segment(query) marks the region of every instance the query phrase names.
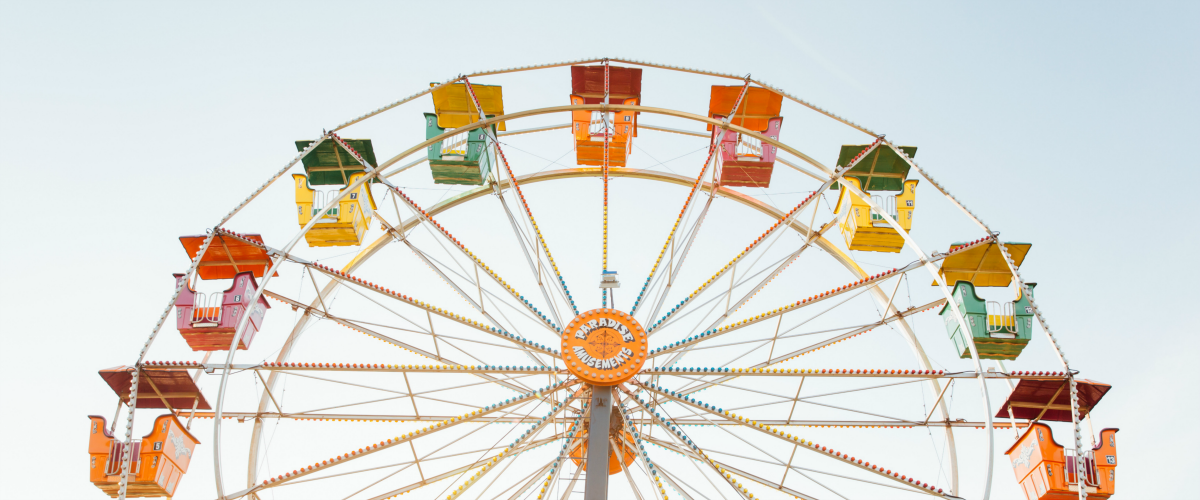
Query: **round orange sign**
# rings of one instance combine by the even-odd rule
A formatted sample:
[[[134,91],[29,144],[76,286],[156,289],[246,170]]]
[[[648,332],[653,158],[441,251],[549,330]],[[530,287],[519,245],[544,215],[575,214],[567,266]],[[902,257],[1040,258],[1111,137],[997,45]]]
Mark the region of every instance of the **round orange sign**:
[[[646,360],[647,349],[646,332],[632,316],[620,311],[602,308],[584,312],[572,320],[564,331],[562,341],[562,357],[569,371],[577,377],[590,384],[600,386],[613,386],[628,380],[636,375]]]

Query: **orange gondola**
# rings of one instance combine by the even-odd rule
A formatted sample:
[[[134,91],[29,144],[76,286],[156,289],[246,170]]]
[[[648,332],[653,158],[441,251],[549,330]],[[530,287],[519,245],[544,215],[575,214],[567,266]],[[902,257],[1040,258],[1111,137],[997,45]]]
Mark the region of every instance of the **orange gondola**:
[[[603,166],[605,154],[605,137],[608,139],[608,165],[612,167],[623,167],[627,165],[627,158],[632,147],[632,139],[637,136],[637,113],[629,111],[606,112],[583,110],[572,111],[572,132],[576,143],[577,165]],[[605,66],[572,66],[572,94],[570,98],[571,105],[594,104],[603,104],[605,96],[604,82],[605,76]],[[642,69],[608,66],[608,95],[608,104],[640,105]]]
[[[132,442],[126,497],[172,497],[187,470],[199,442],[177,418],[173,412],[157,417],[150,432],[141,439]],[[171,411],[203,409],[211,409],[189,372],[181,369],[139,370],[137,408],[157,408]],[[110,497],[118,497],[122,460],[126,443],[114,437],[104,417],[92,415],[88,451],[90,456],[89,480]],[[100,375],[127,406],[129,401],[133,369],[127,365],[99,371]]]

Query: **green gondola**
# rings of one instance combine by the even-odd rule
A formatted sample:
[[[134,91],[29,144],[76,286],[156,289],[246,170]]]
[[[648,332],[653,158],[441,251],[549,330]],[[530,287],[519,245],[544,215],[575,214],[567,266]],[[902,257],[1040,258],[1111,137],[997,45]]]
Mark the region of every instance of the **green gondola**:
[[[342,148],[333,140],[329,139],[319,144],[316,148],[303,158],[302,162],[310,185],[346,185],[349,178],[352,174],[365,171],[361,164],[349,152]],[[343,139],[347,144],[361,154],[367,163],[373,168],[377,168],[378,164],[373,149],[371,139]],[[308,140],[295,141],[297,151],[302,151],[314,141]]]
[[[482,185],[490,172],[493,157],[491,135],[486,132],[484,128],[476,128],[464,134],[456,134],[445,140],[436,142],[428,146],[428,159],[435,184]],[[425,113],[426,129],[426,138],[431,139],[444,133],[446,129],[438,126],[437,114]],[[495,125],[490,125],[493,135],[496,130]]]
[[[862,191],[902,191],[910,168],[909,164],[892,149],[884,144],[866,156],[844,175],[844,176],[859,178]],[[870,145],[842,145],[837,164],[841,166],[847,165],[859,154]],[[914,157],[918,148],[914,146],[900,146],[899,148],[910,158]],[[838,189],[839,185],[835,183],[830,189]]]
[[[1031,339],[1033,328],[1033,310],[1027,297],[1021,292],[1014,302],[991,302],[985,301],[976,295],[974,285],[968,281],[957,281],[952,294],[971,331],[971,335],[981,359],[1015,360]],[[947,330],[960,357],[966,359],[971,357],[966,337],[948,304],[943,307],[939,313],[943,318]],[[1037,284],[1027,283],[1031,290]]]

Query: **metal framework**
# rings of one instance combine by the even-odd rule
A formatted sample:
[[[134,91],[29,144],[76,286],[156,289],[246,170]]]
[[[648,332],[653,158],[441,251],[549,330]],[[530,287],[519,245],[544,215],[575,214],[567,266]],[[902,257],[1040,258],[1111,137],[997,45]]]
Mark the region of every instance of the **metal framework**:
[[[233,238],[263,248],[272,258],[251,303],[263,295],[295,310],[299,316],[271,362],[234,362],[249,316],[244,316],[223,361],[149,361],[146,356],[183,285],[179,285],[137,357],[129,395],[119,498],[125,498],[140,370],[190,369],[219,378],[213,412],[171,408],[173,413],[212,421],[211,449],[217,499],[260,498],[261,492],[295,484],[336,484],[343,497],[382,499],[444,485],[437,498],[570,498],[581,481],[587,500],[606,499],[611,476],[581,472],[589,461],[607,470],[610,448],[622,458],[631,449],[637,460],[617,459],[620,477],[638,499],[667,498],[669,488],[684,498],[754,498],[764,489],[800,498],[890,495],[962,497],[954,429],[982,428],[987,435],[986,478],[977,497],[987,499],[991,490],[995,430],[1027,424],[994,424],[988,383],[1018,379],[1063,380],[1070,388],[1077,449],[1082,446],[1074,373],[1005,247],[994,232],[892,142],[870,130],[753,78],[633,60],[601,58],[464,74],[353,119],[324,133],[216,223],[180,283],[190,282],[214,237]],[[825,234],[836,224],[820,215],[821,195],[860,159],[877,148],[890,148],[984,231],[974,245],[997,242],[1018,285],[1025,292],[1062,370],[1016,373],[985,370],[971,342],[971,369],[950,372],[933,367],[910,319],[943,306],[965,331],[968,325],[935,265],[948,254],[926,253],[901,225],[854,185],[841,185],[862,198],[901,236],[916,262],[871,274]],[[502,122],[576,110],[634,112],[679,118],[756,138],[808,165],[777,160],[820,184],[788,212],[714,181],[720,165],[713,142],[696,178],[644,169],[609,168],[606,134],[603,165],[518,175],[503,152],[501,138],[563,129],[558,125],[498,133],[492,137],[498,167],[484,185],[424,208],[390,179],[424,161],[409,157],[452,135]],[[608,271],[609,183],[615,177],[691,187],[629,314],[643,311],[649,334],[666,341],[651,350],[644,370],[617,391],[591,391],[591,399],[580,397],[583,385],[566,370],[551,339],[579,311],[522,187],[538,183],[599,176],[603,185],[602,270]],[[319,220],[314,218],[280,248],[263,245],[224,228],[226,223],[325,140],[356,157],[367,173],[325,205],[321,214],[367,182],[378,181],[393,200],[394,218],[375,212],[385,231],[339,270],[304,257],[296,245]],[[848,165],[830,168],[792,146],[731,123],[734,113],[721,120],[676,110],[608,103],[609,67],[612,62],[742,81],[734,112],[752,83],[869,136],[875,141]],[[475,124],[417,143],[373,168],[336,134],[341,130],[454,83],[463,83],[480,114]],[[591,63],[605,65],[603,103],[537,108],[487,118],[475,96],[471,78]],[[897,429],[941,427],[949,471],[930,484],[791,433],[819,429]],[[274,476],[262,474],[266,422],[404,424],[400,435]],[[498,199],[543,303],[536,304],[439,222],[438,215],[490,194]],[[667,301],[694,244],[718,199],[730,200],[773,219],[764,232],[669,310]],[[290,360],[310,328],[322,322],[361,333],[386,345],[433,361],[424,363],[299,362]],[[427,302],[420,290],[396,291],[354,274],[392,242],[399,243],[469,306],[465,312]],[[876,330],[891,329],[908,345],[915,361],[909,368],[813,368],[788,362]],[[854,281],[780,307],[758,309],[753,299],[775,282],[796,282],[783,272],[795,263],[831,258],[849,272]],[[252,420],[245,487],[229,489],[222,457],[233,444],[222,435],[222,422]],[[948,402],[954,382],[975,378],[982,394],[983,421],[953,418]],[[920,267],[930,273],[942,297],[901,308],[896,299],[903,280]],[[844,403],[846,396],[899,390],[921,386],[933,403],[916,408],[872,405],[873,397]],[[309,408],[282,396],[280,382],[285,378],[348,397]],[[275,272],[304,272],[315,298],[308,301],[268,287]],[[243,408],[229,398],[230,383],[260,388],[258,405]],[[587,456],[581,455],[583,424],[609,430],[610,404],[615,408],[614,436],[589,431]],[[817,330],[801,328],[839,314],[858,319]],[[641,124],[643,130],[708,138],[707,133]],[[838,389],[802,395],[806,381],[839,383]],[[536,448],[561,441],[559,452],[547,461]],[[878,316],[864,317],[845,304],[871,304]],[[359,307],[342,307],[332,299],[343,289]],[[776,262],[758,265],[777,244],[783,254]],[[482,388],[496,394],[489,401],[466,395]],[[703,390],[712,390],[710,403],[695,398]],[[698,356],[706,360],[699,366],[679,365]],[[661,458],[647,450],[647,443],[665,451]],[[513,215],[508,198],[517,203],[521,218]],[[601,304],[617,306],[610,291]],[[779,470],[781,478],[766,477],[766,470]],[[746,382],[772,380],[770,388]],[[505,473],[514,466],[530,473]]]

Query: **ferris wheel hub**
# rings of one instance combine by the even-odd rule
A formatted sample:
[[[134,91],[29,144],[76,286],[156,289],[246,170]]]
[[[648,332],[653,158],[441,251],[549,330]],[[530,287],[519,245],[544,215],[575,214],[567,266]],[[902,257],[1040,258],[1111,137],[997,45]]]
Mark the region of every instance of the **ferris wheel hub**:
[[[646,332],[631,315],[614,309],[602,308],[584,312],[569,322],[562,336],[562,354],[564,363],[572,374],[590,384],[600,386],[613,386],[628,380],[638,373],[646,360],[647,348]]]

